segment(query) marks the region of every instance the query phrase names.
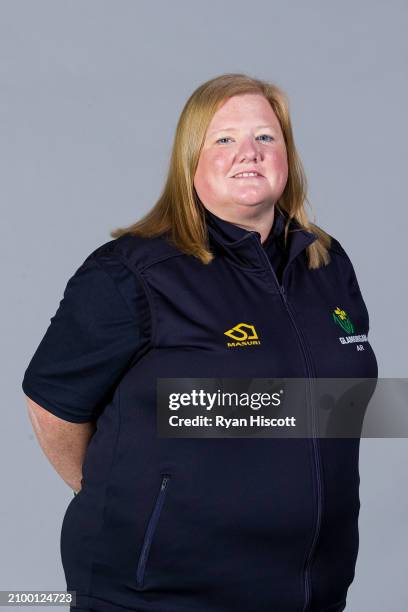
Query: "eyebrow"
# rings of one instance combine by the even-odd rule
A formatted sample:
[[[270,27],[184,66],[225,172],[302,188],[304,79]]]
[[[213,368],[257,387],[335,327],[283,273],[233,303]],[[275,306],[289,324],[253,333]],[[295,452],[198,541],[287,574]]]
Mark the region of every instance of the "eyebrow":
[[[226,128],[221,128],[210,132],[209,135],[213,135],[212,134],[224,131],[236,131],[237,129],[238,128],[230,127],[224,127]],[[262,126],[256,126],[255,129],[266,129],[264,128],[274,129],[272,125],[264,125]]]

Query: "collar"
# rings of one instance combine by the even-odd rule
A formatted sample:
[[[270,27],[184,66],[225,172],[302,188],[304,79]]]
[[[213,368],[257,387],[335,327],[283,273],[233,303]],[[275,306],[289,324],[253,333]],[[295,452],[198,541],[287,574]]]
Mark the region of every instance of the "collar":
[[[297,222],[292,219],[289,226],[288,241],[285,254],[283,234],[288,215],[277,206],[275,206],[274,220],[270,231],[265,241],[261,244],[261,236],[259,232],[252,230],[247,230],[226,220],[222,219],[204,207],[206,222],[210,241],[225,255],[233,259],[238,265],[246,267],[267,268],[268,264],[262,254],[261,248],[269,255],[278,248],[283,255],[287,255],[287,265],[313,242],[317,239],[317,235],[301,228]]]

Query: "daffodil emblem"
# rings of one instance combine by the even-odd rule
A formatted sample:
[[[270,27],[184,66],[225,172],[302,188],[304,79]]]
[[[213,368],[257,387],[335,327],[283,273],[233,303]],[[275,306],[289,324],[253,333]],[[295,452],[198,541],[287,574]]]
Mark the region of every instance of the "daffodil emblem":
[[[349,334],[354,333],[354,327],[347,314],[344,310],[337,306],[332,314],[334,322],[340,326],[345,332]]]

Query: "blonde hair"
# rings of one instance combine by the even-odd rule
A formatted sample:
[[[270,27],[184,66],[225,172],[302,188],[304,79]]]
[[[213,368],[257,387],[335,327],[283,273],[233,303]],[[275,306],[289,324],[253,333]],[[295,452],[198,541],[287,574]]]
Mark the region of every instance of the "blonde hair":
[[[261,94],[268,100],[280,123],[286,145],[288,165],[288,179],[283,193],[276,203],[277,207],[286,212],[288,219],[285,225],[284,238],[286,246],[289,224],[293,218],[300,228],[317,234],[317,240],[307,247],[308,264],[310,268],[317,268],[328,263],[330,259],[328,251],[332,238],[323,230],[309,220],[305,208],[305,202],[309,203],[307,196],[307,182],[303,167],[295,146],[289,112],[289,104],[286,94],[274,84],[242,74],[230,73],[208,80],[197,88],[188,99],[182,111],[176,129],[166,181],[159,198],[149,212],[138,221],[127,227],[112,230],[110,234],[114,239],[128,233],[145,237],[151,237],[166,234],[167,239],[182,251],[198,258],[205,264],[209,263],[214,257],[210,250],[204,209],[195,190],[193,182],[198,162],[208,127],[215,113],[227,99],[237,95],[248,94]]]

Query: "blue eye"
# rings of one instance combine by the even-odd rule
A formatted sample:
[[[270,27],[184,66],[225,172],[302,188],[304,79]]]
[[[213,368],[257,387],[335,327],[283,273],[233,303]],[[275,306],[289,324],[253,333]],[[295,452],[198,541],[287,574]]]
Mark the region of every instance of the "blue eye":
[[[270,139],[270,141],[273,140],[273,137],[267,134],[263,134],[258,137],[259,138],[261,138],[266,137]],[[216,141],[217,143],[224,140],[224,141],[230,139],[230,137],[221,137]]]

